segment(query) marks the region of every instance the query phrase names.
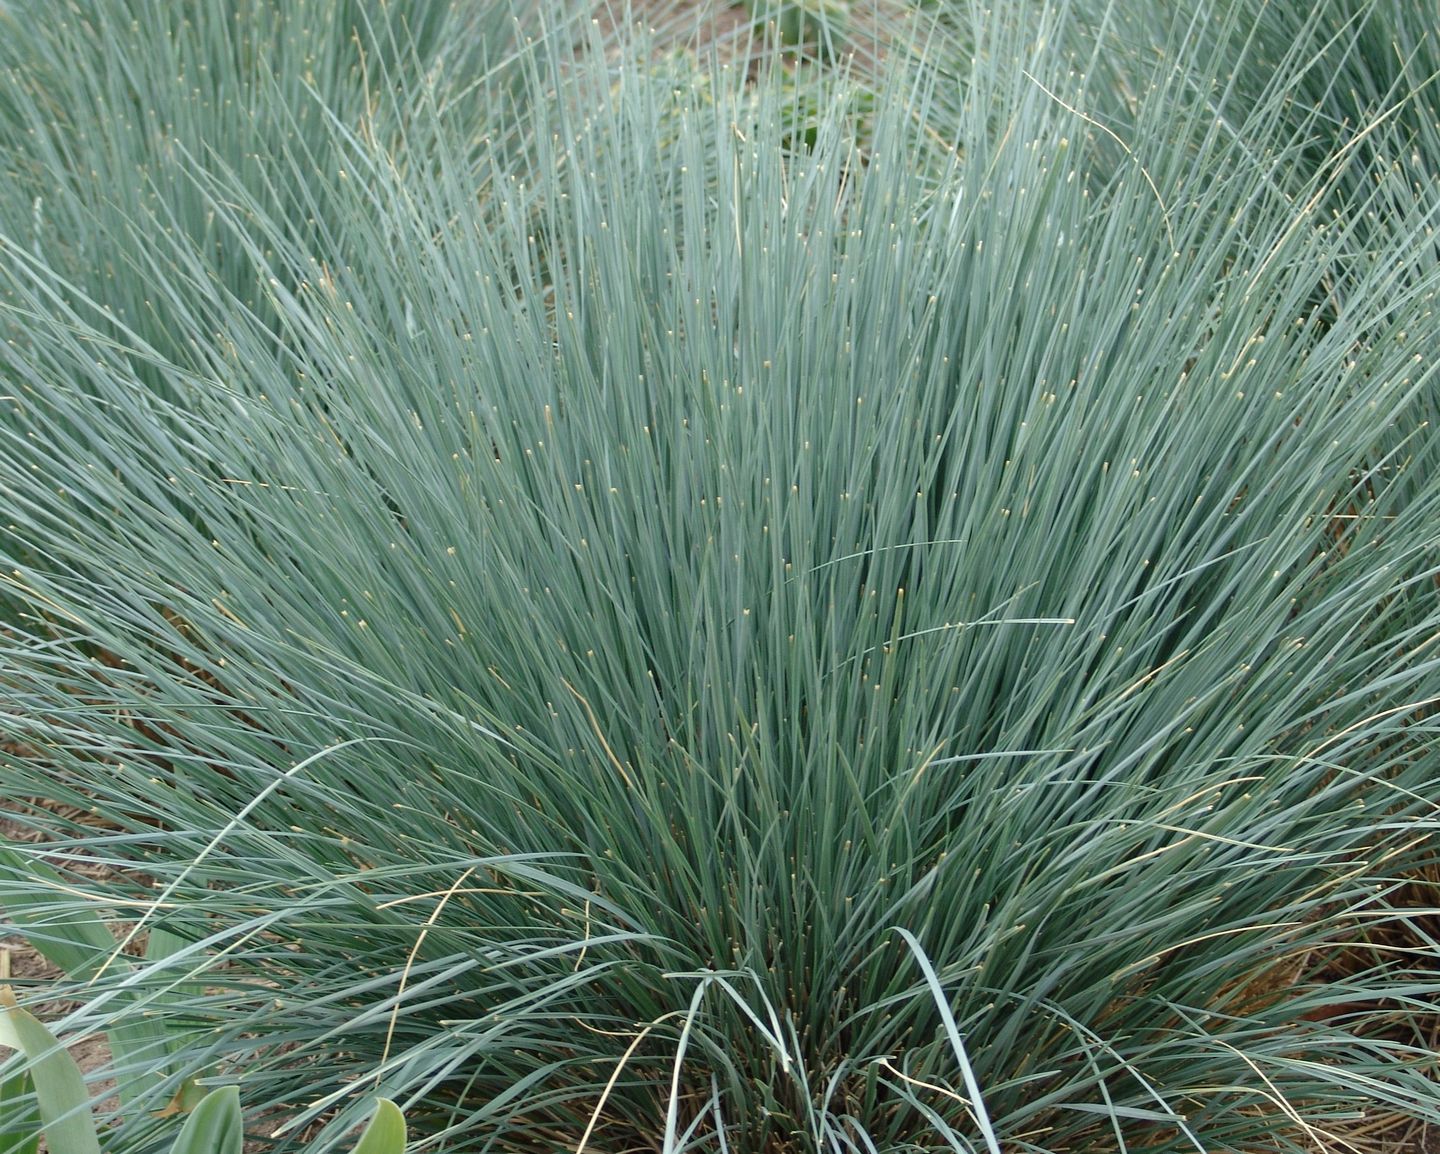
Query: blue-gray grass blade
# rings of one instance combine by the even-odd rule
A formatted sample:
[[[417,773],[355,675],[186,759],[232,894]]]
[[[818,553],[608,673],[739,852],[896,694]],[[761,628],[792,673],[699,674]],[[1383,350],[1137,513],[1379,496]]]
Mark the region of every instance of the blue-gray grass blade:
[[[961,1035],[940,981],[925,951],[913,934],[902,927],[895,927],[917,960],[941,1017],[947,1037],[956,1056],[976,1123],[991,1154],[1001,1154],[999,1143],[983,1100],[981,1089],[971,1064]]]

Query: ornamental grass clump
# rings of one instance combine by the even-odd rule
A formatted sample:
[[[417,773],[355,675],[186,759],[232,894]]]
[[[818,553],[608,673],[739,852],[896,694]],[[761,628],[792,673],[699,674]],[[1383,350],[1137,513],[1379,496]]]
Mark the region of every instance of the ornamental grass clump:
[[[158,1110],[197,1075],[237,1078],[253,1123],[287,1150],[363,1119],[377,1093],[398,1103],[417,1148],[532,1151],[1285,1150],[1359,1140],[1381,1116],[1440,1122],[1428,1048],[1437,980],[1423,952],[1382,945],[1416,916],[1393,899],[1433,857],[1439,474],[1411,466],[1434,457],[1434,201],[1356,171],[1373,154],[1341,144],[1317,158],[1318,119],[1295,114],[1286,93],[1328,58],[1302,54],[1239,99],[1185,28],[1121,65],[1151,80],[1131,126],[1100,122],[1064,39],[973,12],[977,49],[862,81],[836,69],[801,92],[778,70],[651,62],[548,22],[480,63],[427,50],[394,4],[363,27],[396,50],[330,66],[293,92],[258,57],[235,83],[265,124],[301,123],[235,164],[200,126],[107,137],[52,116],[27,26],[14,29],[3,110],[12,153],[0,253],[4,630],[1,793],[62,804],[34,815],[59,878],[5,854],[0,906],[44,950],[99,911],[126,956],[158,932],[166,948],[107,964],[91,933],[66,1031],[115,1030],[137,1013],[164,1039],[117,1058],[136,1094],[109,1138],[118,1151],[158,1145]],[[71,64],[75,76],[142,74],[165,97],[164,39],[100,35]],[[88,170],[140,173],[157,195],[119,199],[87,185]],[[1409,145],[1403,118],[1375,117],[1368,137]],[[83,859],[111,867],[100,880],[64,876]],[[118,6],[79,5],[103,30]]]

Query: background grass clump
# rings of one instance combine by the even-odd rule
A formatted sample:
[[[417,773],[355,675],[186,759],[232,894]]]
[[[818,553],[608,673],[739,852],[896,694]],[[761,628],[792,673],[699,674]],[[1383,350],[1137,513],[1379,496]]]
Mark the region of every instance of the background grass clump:
[[[1295,31],[1265,5],[941,7],[880,67],[793,75],[604,43],[584,18],[473,7],[85,2],[53,24],[5,9],[0,290],[3,796],[67,803],[101,821],[41,815],[51,864],[108,864],[104,879],[48,883],[12,848],[0,903],[42,949],[92,912],[114,920],[117,949],[165,935],[147,963],[85,966],[69,1031],[114,1030],[139,1013],[164,1039],[126,1058],[159,1109],[196,1073],[237,1077],[256,1126],[284,1148],[362,1117],[374,1092],[396,1100],[421,1145],[460,1150],[1294,1150],[1382,1140],[1386,1127],[1440,1121],[1433,1075],[1434,947],[1413,896],[1434,859],[1440,478],[1435,466],[1435,51],[1396,7],[1323,4]],[[163,1139],[140,1101],[113,1125],[115,1149],[149,1149]]]

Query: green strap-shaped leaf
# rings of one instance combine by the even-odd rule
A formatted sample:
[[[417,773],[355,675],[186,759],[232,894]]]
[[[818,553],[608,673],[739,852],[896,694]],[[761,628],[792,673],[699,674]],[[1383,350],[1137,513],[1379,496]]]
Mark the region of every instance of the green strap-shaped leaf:
[[[198,980],[187,980],[152,995],[148,1007],[152,1014],[158,1013],[162,1019],[167,1011],[193,1004],[204,995],[204,983]],[[150,929],[145,953],[146,963],[159,963],[190,947],[190,942],[157,924]],[[171,1055],[180,1052],[184,1047],[186,1040],[183,1031],[173,1026],[163,1031],[163,1040]],[[186,1105],[187,1110],[196,1103],[191,1102]]]
[[[379,1098],[374,1113],[354,1148],[353,1154],[403,1154],[406,1144],[406,1126],[402,1112],[394,1102],[385,1098]]]
[[[89,1097],[80,1068],[47,1027],[32,1015],[17,1005],[9,988],[0,989],[0,1045],[17,1050],[25,1056],[38,1103],[40,1118],[51,1154],[101,1154],[98,1138],[89,1107]]]
[[[33,1097],[33,1084],[27,1069],[22,1068],[12,1075],[0,1078],[0,1154],[37,1154],[41,1128],[39,1112]]]
[[[62,875],[35,858],[0,843],[0,908],[37,951],[77,982],[89,982],[105,970],[118,976],[128,973],[134,962],[117,950],[116,939],[102,919],[73,902],[58,907],[53,895],[68,888]],[[117,1090],[125,1106],[141,1102],[144,1094],[156,1083],[155,1071],[173,1047],[163,1024],[138,1007],[135,1012],[115,1018],[107,1032]],[[164,949],[174,948],[168,933],[159,944]],[[139,991],[128,995],[138,1001]]]
[[[34,948],[74,980],[86,981],[94,977],[116,951],[116,940],[101,920],[72,901],[63,906],[63,919],[58,912],[54,896],[68,888],[61,875],[40,861],[0,843],[0,906]],[[129,960],[120,954],[110,965],[128,966]]]
[[[171,1150],[171,1154],[243,1154],[243,1121],[238,1088],[234,1086],[226,1086],[213,1091],[207,1095],[187,1118]]]

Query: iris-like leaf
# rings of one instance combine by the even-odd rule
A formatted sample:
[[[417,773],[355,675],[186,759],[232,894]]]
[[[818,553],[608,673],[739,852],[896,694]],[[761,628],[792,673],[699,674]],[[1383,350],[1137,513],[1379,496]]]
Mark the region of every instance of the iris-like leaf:
[[[45,1025],[17,1004],[12,991],[7,987],[0,987],[0,1046],[18,1051],[26,1060],[26,1070],[34,1090],[40,1120],[49,1149],[56,1154],[99,1154],[100,1148],[90,1108],[90,1098],[79,1066]],[[9,1089],[18,1089],[12,1081]]]
[[[205,1096],[187,1117],[171,1149],[171,1154],[241,1154],[244,1138],[242,1114],[238,1087],[226,1086],[212,1091]]]

